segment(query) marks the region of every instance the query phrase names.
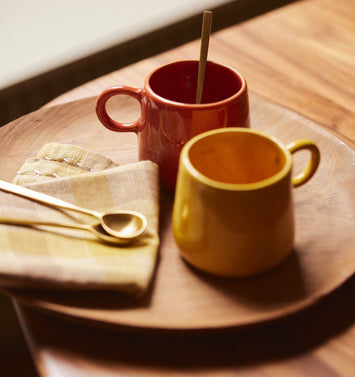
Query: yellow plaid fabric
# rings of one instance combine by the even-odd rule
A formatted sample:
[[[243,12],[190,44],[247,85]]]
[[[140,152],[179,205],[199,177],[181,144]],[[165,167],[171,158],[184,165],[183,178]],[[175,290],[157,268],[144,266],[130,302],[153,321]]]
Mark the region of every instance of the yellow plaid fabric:
[[[14,180],[15,184],[25,185],[34,190],[48,194],[83,207],[99,211],[118,209],[138,210],[148,218],[148,228],[144,235],[135,243],[124,246],[115,246],[102,243],[88,232],[77,230],[60,228],[38,227],[33,228],[0,224],[0,287],[25,287],[69,289],[114,289],[137,294],[143,293],[147,288],[152,278],[156,262],[159,244],[158,229],[158,202],[159,190],[157,166],[149,161],[144,161],[118,166],[112,160],[73,145],[49,144],[43,147],[37,157],[26,160]],[[67,222],[94,222],[90,216],[78,214],[72,211],[56,210],[44,205],[0,191],[0,216]]]

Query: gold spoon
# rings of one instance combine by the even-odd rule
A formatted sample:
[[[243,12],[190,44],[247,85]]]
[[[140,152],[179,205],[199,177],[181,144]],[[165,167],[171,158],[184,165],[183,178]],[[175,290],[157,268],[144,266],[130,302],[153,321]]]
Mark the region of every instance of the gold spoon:
[[[207,62],[208,49],[212,23],[213,13],[210,11],[204,11],[203,15],[203,19],[201,37],[200,56],[198,70],[198,78],[196,96],[196,104],[200,104],[201,102],[204,84],[206,64]]]
[[[131,242],[131,240],[115,237],[108,234],[103,228],[100,223],[90,224],[76,224],[62,223],[47,221],[35,220],[7,217],[0,216],[0,223],[5,224],[25,226],[29,227],[38,226],[60,227],[67,228],[85,230],[91,232],[94,236],[103,241],[107,243],[114,244],[125,244]]]
[[[21,186],[20,186],[0,180],[0,190],[15,194],[53,207],[66,209],[89,215],[96,218],[101,226],[108,234],[121,240],[121,242],[128,243],[133,241],[142,235],[146,228],[147,224],[147,220],[144,215],[136,211],[120,210],[102,213],[95,211],[79,207],[75,205],[45,194],[34,191]]]

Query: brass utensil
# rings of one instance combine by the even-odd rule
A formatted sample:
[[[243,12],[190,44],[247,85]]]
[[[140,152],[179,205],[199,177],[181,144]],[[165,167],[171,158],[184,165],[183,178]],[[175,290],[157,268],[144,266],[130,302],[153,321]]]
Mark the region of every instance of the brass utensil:
[[[124,239],[109,235],[101,225],[100,223],[90,224],[75,224],[63,223],[48,221],[34,220],[18,218],[0,216],[0,223],[4,224],[25,226],[30,227],[37,226],[41,226],[58,227],[76,229],[88,231],[92,233],[96,237],[102,241],[106,243],[115,244],[125,244],[128,242]]]
[[[205,77],[205,73],[207,60],[208,51],[211,29],[213,14],[211,11],[204,11],[203,16],[201,39],[200,55],[198,73],[197,91],[196,94],[196,104],[201,103],[202,96]]]
[[[24,187],[20,186],[0,180],[0,189],[4,191],[18,195],[53,207],[66,209],[89,215],[96,218],[104,230],[110,235],[117,238],[123,243],[127,243],[132,242],[141,236],[145,230],[147,225],[147,220],[144,215],[136,211],[120,210],[102,213],[95,211],[83,208],[48,195],[31,190]]]

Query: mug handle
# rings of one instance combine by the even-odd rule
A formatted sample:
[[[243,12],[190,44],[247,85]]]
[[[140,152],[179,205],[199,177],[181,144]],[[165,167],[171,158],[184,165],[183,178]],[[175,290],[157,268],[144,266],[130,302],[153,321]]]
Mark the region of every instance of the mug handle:
[[[138,119],[136,122],[130,123],[123,123],[116,121],[109,116],[107,112],[106,105],[108,100],[112,97],[116,95],[127,95],[134,98],[140,102],[141,105],[142,99],[143,89],[141,89],[125,86],[119,85],[106,88],[98,97],[96,104],[96,111],[98,118],[103,125],[107,128],[112,131],[133,132],[137,133],[141,127],[141,124]]]
[[[310,161],[304,170],[300,173],[292,178],[292,183],[295,188],[302,185],[312,178],[317,169],[320,162],[320,152],[316,144],[310,140],[306,139],[301,139],[288,144],[286,147],[292,155],[299,150],[309,150],[311,153]]]

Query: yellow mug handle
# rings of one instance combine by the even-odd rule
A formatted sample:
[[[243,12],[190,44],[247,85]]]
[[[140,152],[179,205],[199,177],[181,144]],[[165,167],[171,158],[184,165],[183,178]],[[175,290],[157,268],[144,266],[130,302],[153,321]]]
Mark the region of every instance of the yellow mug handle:
[[[320,152],[316,144],[310,140],[306,139],[301,139],[288,144],[286,147],[292,155],[299,150],[309,150],[311,153],[311,157],[309,162],[305,169],[300,173],[292,178],[292,183],[295,188],[302,185],[312,178],[318,167],[320,160]]]

